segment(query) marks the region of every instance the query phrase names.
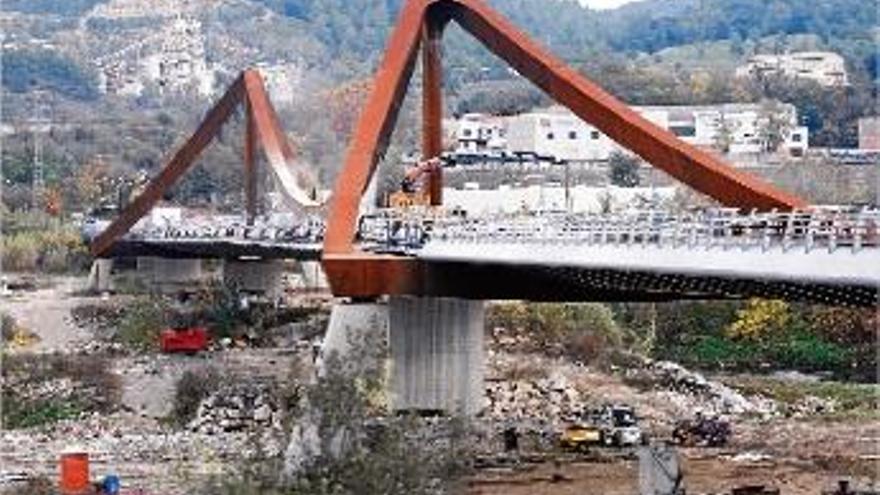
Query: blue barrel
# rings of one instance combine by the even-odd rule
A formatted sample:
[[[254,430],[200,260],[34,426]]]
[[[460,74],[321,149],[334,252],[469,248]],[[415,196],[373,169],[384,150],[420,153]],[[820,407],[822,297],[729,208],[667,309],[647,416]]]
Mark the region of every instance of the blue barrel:
[[[118,495],[120,491],[121,486],[120,479],[115,475],[109,475],[104,478],[102,485],[102,491],[103,495]]]

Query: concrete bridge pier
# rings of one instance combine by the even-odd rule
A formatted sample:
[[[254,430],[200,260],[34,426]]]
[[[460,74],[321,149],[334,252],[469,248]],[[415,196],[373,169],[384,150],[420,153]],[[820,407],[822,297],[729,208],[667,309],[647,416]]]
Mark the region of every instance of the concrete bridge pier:
[[[484,302],[459,299],[437,298],[392,297],[390,301],[390,323],[389,346],[392,363],[391,389],[393,406],[397,410],[439,411],[470,415],[478,414],[483,406],[485,371],[484,332]]]
[[[301,267],[305,286],[307,290],[314,291],[321,291],[329,289],[329,284],[320,262],[314,261],[301,262]]]
[[[351,343],[357,342],[360,336],[370,334],[383,338],[388,346],[388,402],[394,411],[416,411],[471,415],[479,413],[483,407],[485,372],[484,327],[484,305],[482,301],[441,298],[392,297],[388,302],[372,303],[337,304],[333,309],[322,353],[326,356],[335,351],[344,356],[352,350]]]
[[[113,259],[96,258],[93,262],[92,266],[90,270],[88,286],[89,290],[99,293],[109,292],[113,290],[112,277]]]

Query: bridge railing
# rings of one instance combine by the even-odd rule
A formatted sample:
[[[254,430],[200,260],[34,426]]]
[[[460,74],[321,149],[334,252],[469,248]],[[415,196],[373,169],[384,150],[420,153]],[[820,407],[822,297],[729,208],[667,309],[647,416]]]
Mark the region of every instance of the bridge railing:
[[[741,214],[733,210],[712,210],[682,215],[654,211],[612,215],[585,214],[501,215],[472,218],[451,217],[427,221],[421,219],[389,216],[362,225],[362,239],[374,249],[396,251],[416,251],[429,242],[489,243],[639,246],[654,246],[676,248],[761,249],[801,249],[807,251],[849,249],[856,251],[880,247],[880,210],[865,209],[860,211],[822,210]]]
[[[123,240],[161,243],[166,242],[181,242],[194,241],[209,242],[213,241],[218,242],[231,241],[242,242],[299,243],[319,243],[323,240],[324,228],[324,223],[318,220],[311,220],[300,224],[283,226],[266,224],[247,225],[243,222],[239,223],[217,222],[182,223],[174,225],[154,226],[132,230]]]

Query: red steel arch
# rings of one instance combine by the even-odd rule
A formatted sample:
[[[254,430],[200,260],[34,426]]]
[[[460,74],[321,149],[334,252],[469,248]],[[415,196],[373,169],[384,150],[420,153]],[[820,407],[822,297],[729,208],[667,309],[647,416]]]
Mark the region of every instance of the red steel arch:
[[[130,230],[162,197],[165,192],[188,170],[192,167],[198,157],[217,135],[239,105],[243,105],[246,110],[246,131],[244,147],[245,191],[247,222],[252,222],[256,212],[257,196],[257,183],[256,166],[258,146],[262,147],[270,166],[277,171],[291,166],[295,158],[295,154],[280,125],[276,112],[270,101],[261,74],[255,70],[244,70],[205,117],[195,132],[173,156],[157,177],[150,182],[142,193],[132,201],[108,227],[91,242],[90,249],[93,256],[99,256],[107,252],[117,240]]]

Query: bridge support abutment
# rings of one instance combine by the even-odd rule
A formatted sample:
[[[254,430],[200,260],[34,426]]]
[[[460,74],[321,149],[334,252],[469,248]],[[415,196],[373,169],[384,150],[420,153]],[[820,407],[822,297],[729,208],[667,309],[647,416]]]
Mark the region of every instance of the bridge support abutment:
[[[350,356],[355,343],[385,341],[388,346],[387,402],[394,411],[425,411],[469,415],[475,415],[482,409],[485,377],[484,328],[484,305],[481,301],[441,298],[391,297],[388,303],[355,303],[334,305],[323,349],[325,358],[335,351],[348,363],[362,356]]]

